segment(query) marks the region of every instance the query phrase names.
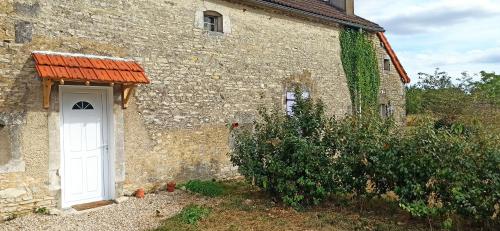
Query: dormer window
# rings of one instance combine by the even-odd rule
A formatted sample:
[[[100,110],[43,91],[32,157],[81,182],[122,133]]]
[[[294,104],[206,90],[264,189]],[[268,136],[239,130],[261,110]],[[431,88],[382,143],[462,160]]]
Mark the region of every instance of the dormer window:
[[[222,15],[217,12],[213,11],[205,11],[204,14],[204,29],[208,31],[217,32],[223,33],[223,19]]]

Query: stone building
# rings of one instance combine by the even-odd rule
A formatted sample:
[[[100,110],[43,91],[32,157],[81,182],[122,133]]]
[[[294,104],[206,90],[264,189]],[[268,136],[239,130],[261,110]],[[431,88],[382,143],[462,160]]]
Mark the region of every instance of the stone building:
[[[193,178],[226,178],[235,176],[237,170],[228,162],[230,124],[249,124],[254,120],[259,107],[282,107],[285,114],[287,106],[287,93],[296,85],[305,86],[311,97],[322,100],[327,106],[327,114],[341,117],[352,112],[350,96],[340,57],[339,32],[344,27],[360,28],[370,33],[377,51],[381,75],[381,108],[384,114],[392,114],[399,122],[405,119],[404,85],[410,81],[386,39],[380,26],[355,15],[353,0],[141,0],[2,0],[0,4],[0,219],[41,207],[67,208],[75,204],[114,198],[132,193],[139,187],[151,188],[171,180],[181,181]]]

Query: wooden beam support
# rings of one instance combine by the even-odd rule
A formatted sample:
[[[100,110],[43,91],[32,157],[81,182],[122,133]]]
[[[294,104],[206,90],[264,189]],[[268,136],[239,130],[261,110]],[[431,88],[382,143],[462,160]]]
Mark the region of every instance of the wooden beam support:
[[[128,103],[133,94],[133,93],[135,86],[136,85],[127,85],[123,84],[122,87],[122,108],[125,109],[128,107]]]
[[[43,91],[43,108],[45,109],[49,109],[50,105],[50,98],[53,81],[49,79],[43,79],[42,83]]]

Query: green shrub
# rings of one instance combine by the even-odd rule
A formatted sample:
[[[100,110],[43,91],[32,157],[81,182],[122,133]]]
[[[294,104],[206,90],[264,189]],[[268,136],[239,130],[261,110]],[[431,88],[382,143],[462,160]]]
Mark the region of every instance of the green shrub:
[[[237,131],[235,149],[231,156],[232,162],[239,167],[240,173],[245,176],[247,180],[251,181],[285,203],[294,207],[299,207],[318,203],[325,198],[334,185],[331,179],[332,175],[331,160],[336,152],[330,141],[334,138],[330,129],[330,122],[324,117],[323,104],[304,99],[300,90],[296,89],[296,98],[297,102],[294,108],[294,116],[286,116],[279,110],[269,113],[265,110],[261,110],[262,121],[255,121],[255,132],[245,131]]]
[[[394,167],[395,173],[401,176],[395,185],[395,190],[401,198],[402,204],[411,204],[417,201],[425,201],[428,207],[437,208],[444,213],[455,213],[480,220],[489,220],[495,212],[494,206],[500,202],[500,140],[498,135],[486,135],[476,131],[464,133],[455,129],[433,129],[433,123],[428,123],[421,126],[416,130],[402,139],[401,145],[394,150],[400,157],[401,163]]]
[[[398,196],[401,207],[415,216],[424,217],[431,217],[443,214],[455,213],[467,217],[483,221],[490,220],[496,211],[494,206],[500,203],[500,139],[498,135],[481,132],[478,128],[474,128],[457,123],[442,127],[436,125],[435,121],[428,121],[403,134],[396,131],[389,121],[384,122],[377,118],[364,117],[360,118],[351,117],[344,120],[339,124],[338,134],[343,138],[336,142],[341,156],[335,162],[334,179],[341,179],[336,182],[346,192],[354,192],[358,195],[368,196],[377,195],[392,191]]]
[[[391,147],[397,144],[396,138],[400,134],[395,134],[394,123],[390,120],[385,120],[373,115],[365,114],[364,116],[347,118],[342,121],[335,124],[336,138],[330,141],[338,148],[339,157],[333,163],[335,184],[341,186],[340,190],[345,193],[356,193],[356,195],[362,195],[371,196],[388,192],[398,176],[394,174],[386,163],[390,163],[397,162],[397,157],[393,152],[389,151]]]
[[[184,208],[178,216],[180,217],[180,218],[184,223],[194,225],[198,223],[198,221],[205,218],[210,214],[211,210],[208,208],[203,206],[197,205],[193,205],[191,204]]]
[[[280,111],[269,113],[263,111],[253,130],[236,131],[235,149],[231,154],[231,161],[239,167],[239,171],[248,180],[290,205],[296,207],[316,204],[332,193],[353,193],[358,196],[370,197],[391,192],[397,198],[401,207],[415,216],[424,217],[447,217],[451,214],[456,214],[483,222],[498,224],[500,215],[500,135],[480,127],[444,121],[425,121],[410,129],[399,130],[391,120],[384,120],[375,115],[367,115],[349,117],[339,121],[325,117],[322,104],[302,99],[300,92],[296,92],[297,103],[294,108],[294,116],[289,117]]]
[[[220,184],[214,181],[213,181],[212,181],[190,180],[192,181],[187,182],[184,186],[186,189],[192,192],[198,193],[205,196],[212,197],[216,197],[222,195],[224,192],[223,186]]]

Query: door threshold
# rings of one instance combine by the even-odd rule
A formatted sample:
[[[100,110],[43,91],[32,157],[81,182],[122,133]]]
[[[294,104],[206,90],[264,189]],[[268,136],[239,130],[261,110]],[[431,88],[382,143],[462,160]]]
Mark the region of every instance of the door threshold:
[[[97,208],[109,205],[114,204],[114,201],[108,200],[102,200],[104,201],[99,201],[87,203],[75,205],[71,206],[71,207],[77,211],[82,211]]]

